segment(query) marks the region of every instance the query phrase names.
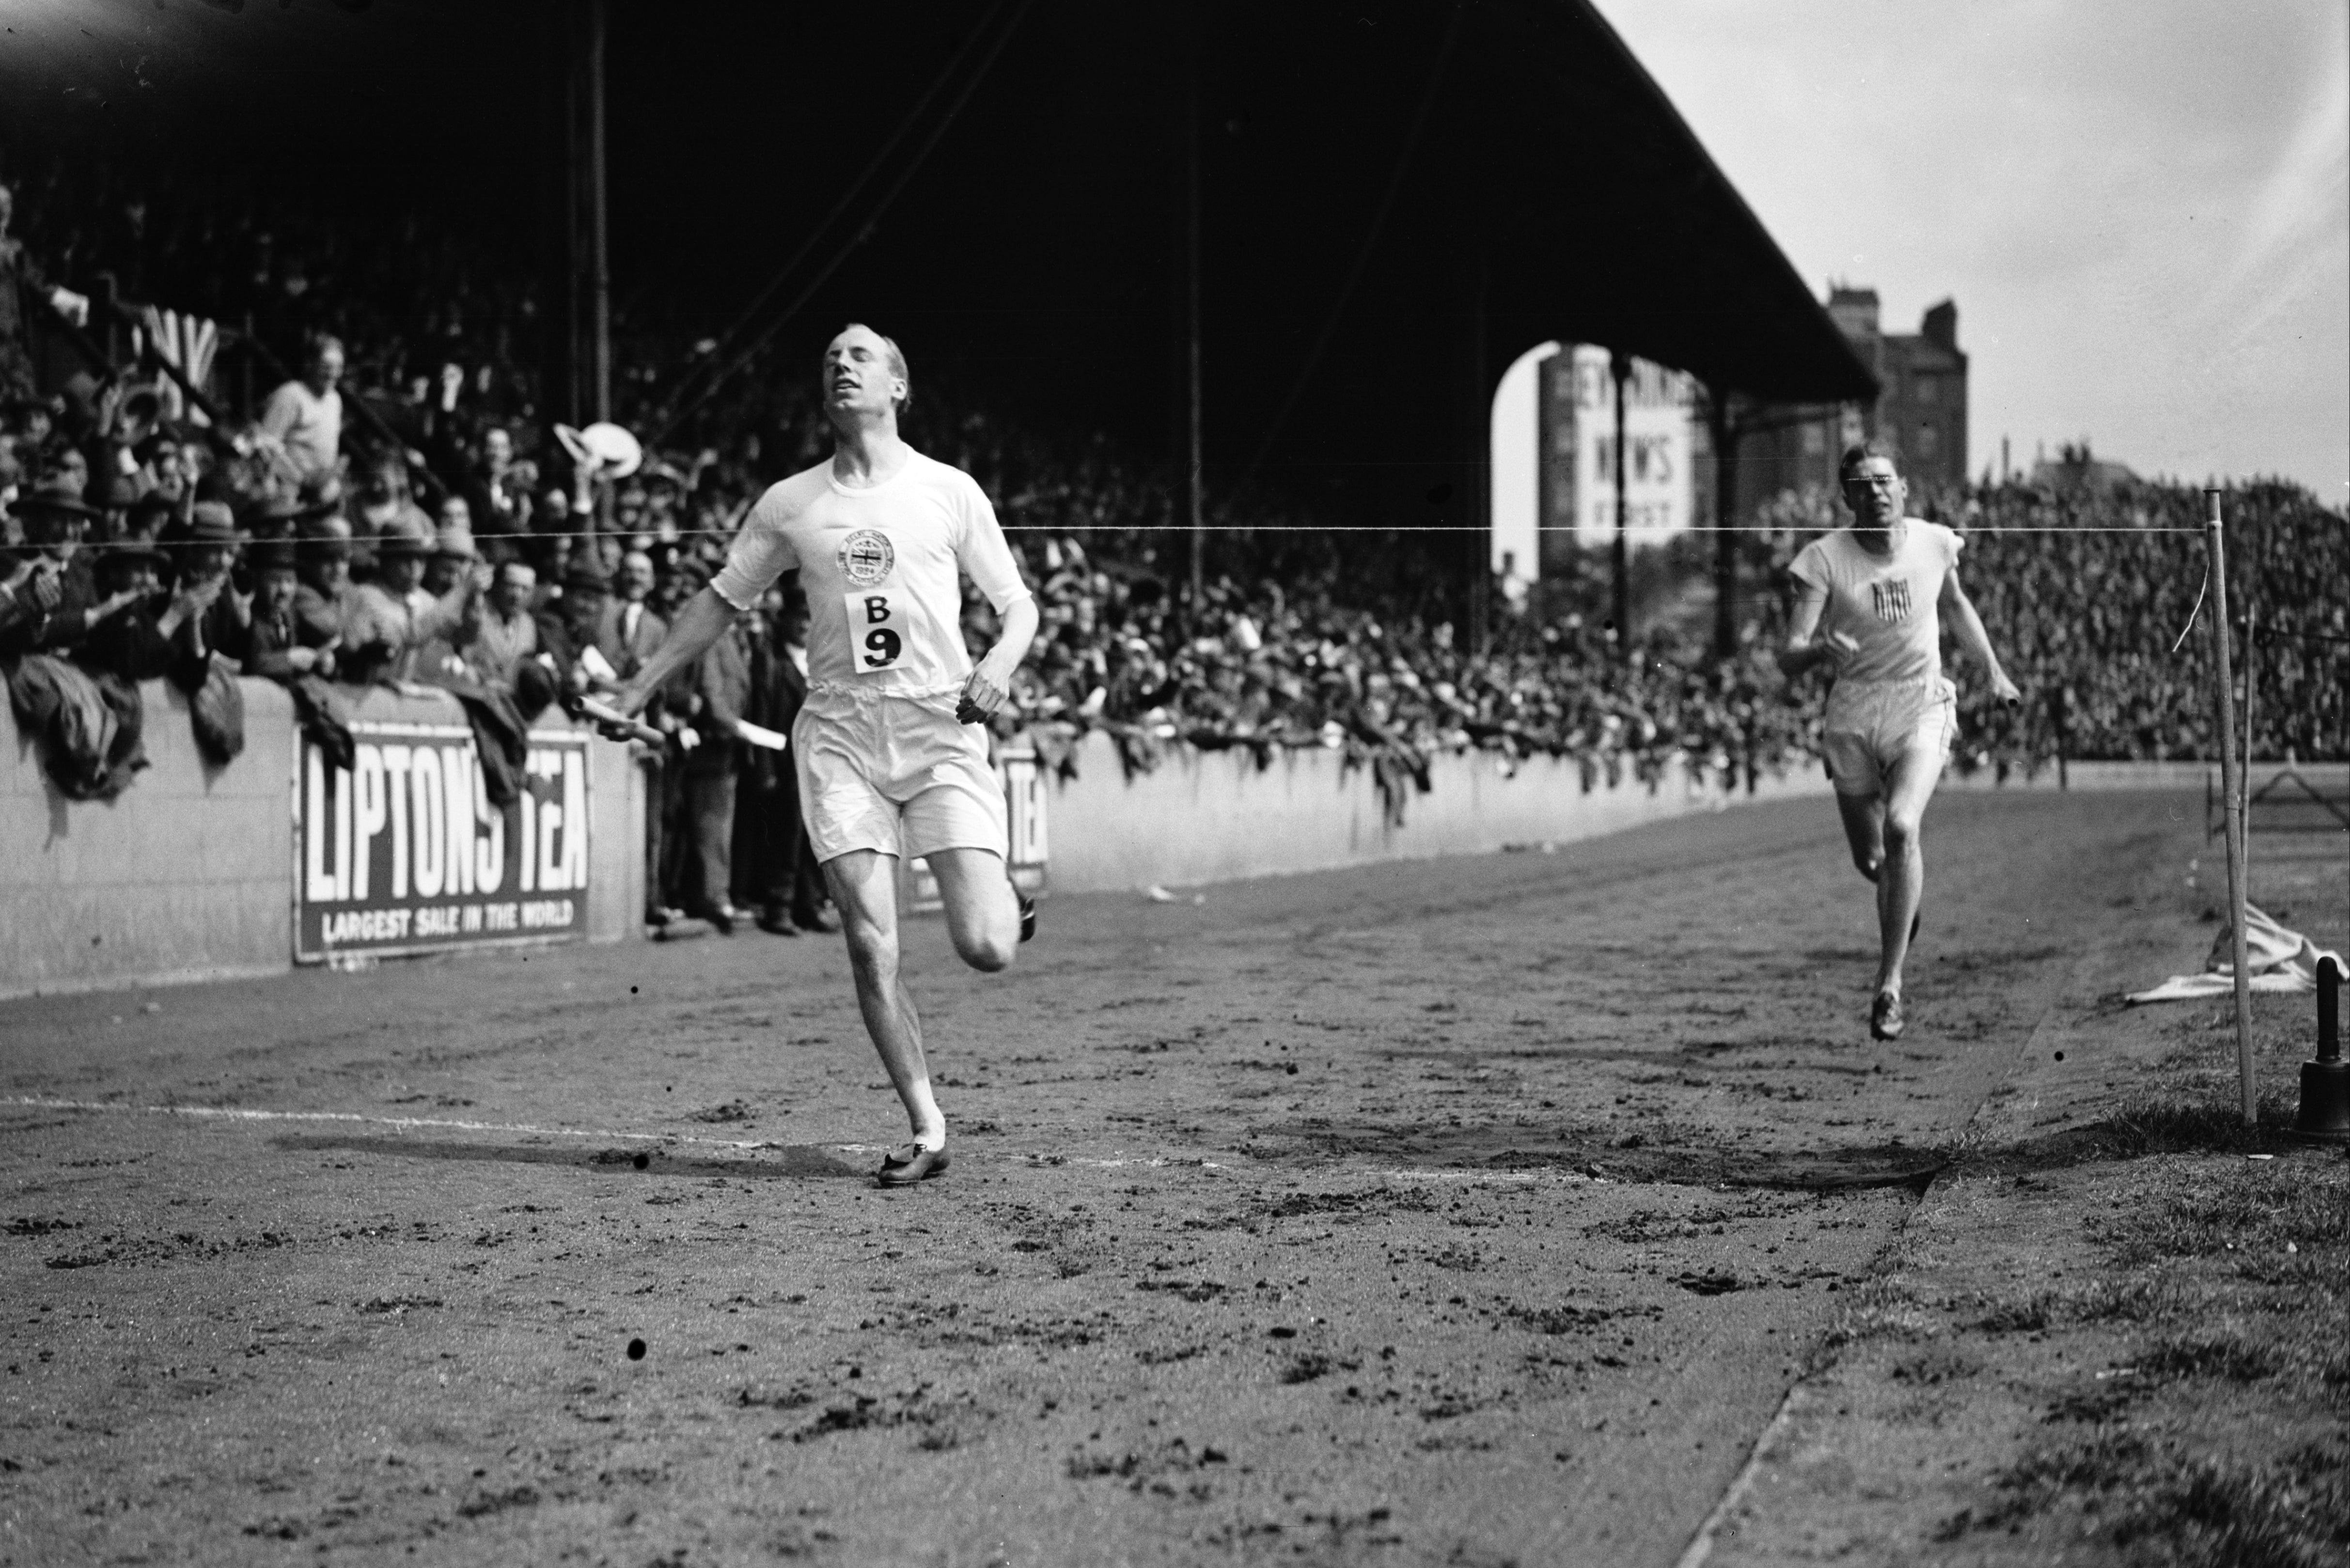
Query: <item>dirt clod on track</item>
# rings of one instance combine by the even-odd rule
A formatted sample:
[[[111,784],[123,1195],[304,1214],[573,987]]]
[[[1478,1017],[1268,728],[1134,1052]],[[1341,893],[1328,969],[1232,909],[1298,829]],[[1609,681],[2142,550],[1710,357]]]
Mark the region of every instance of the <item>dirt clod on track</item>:
[[[868,1175],[904,1128],[856,1015],[838,941],[765,938],[554,951],[162,992],[151,1015],[100,995],[0,1004],[0,1560],[998,1563],[1671,1563],[1717,1502],[1857,1280],[2074,973],[2081,943],[2130,919],[2106,906],[2200,827],[2163,797],[1951,796],[1929,817],[1930,908],[1910,978],[1912,1028],[1896,1046],[1866,1038],[1874,919],[1825,801],[1742,809],[1542,855],[1456,859],[1211,888],[1204,904],[1062,897],[1005,977],[962,972],[932,923],[909,931],[909,965],[956,1142],[947,1179],[886,1192]],[[151,1114],[172,1106],[271,1113],[270,1117]]]

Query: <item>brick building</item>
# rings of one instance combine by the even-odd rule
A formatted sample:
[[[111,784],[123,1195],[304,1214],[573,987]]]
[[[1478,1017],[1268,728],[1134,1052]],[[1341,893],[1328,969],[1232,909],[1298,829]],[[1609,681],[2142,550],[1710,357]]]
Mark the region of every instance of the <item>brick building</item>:
[[[1837,459],[1845,447],[1866,437],[1891,447],[1914,493],[1963,483],[1968,473],[1968,357],[1957,344],[1957,306],[1948,299],[1927,309],[1917,334],[1888,334],[1882,330],[1877,291],[1833,284],[1825,308],[1880,381],[1881,396],[1874,407],[1855,404],[1787,407],[1759,411],[1762,427],[1748,433],[1737,447],[1738,512],[1742,518],[1780,492],[1814,487],[1834,491]]]

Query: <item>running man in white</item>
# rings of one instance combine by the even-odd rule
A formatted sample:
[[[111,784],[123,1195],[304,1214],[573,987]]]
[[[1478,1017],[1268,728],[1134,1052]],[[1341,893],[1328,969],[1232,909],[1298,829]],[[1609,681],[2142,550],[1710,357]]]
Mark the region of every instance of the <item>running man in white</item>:
[[[1846,451],[1838,466],[1842,495],[1856,522],[1807,545],[1790,566],[1802,589],[1781,667],[1790,677],[1822,663],[1835,676],[1825,712],[1823,748],[1855,865],[1877,888],[1882,952],[1869,1020],[1872,1038],[1892,1041],[1903,1031],[1902,976],[1922,894],[1921,819],[1956,737],[1956,690],[1940,670],[1940,612],[1948,613],[1961,644],[1987,672],[1993,695],[2013,705],[2019,691],[2004,672],[1956,571],[1962,538],[1948,527],[1905,515],[1906,488],[1889,454],[1872,442]]]
[[[698,657],[785,571],[796,568],[810,607],[806,701],[790,735],[805,821],[843,921],[863,1019],[910,1118],[912,1141],[888,1153],[876,1179],[895,1187],[942,1174],[948,1167],[947,1129],[929,1077],[917,1009],[900,977],[896,875],[899,855],[925,857],[939,881],[950,938],[964,962],[985,972],[1004,969],[1033,928],[1033,912],[1008,881],[1006,810],[981,726],[1001,705],[1038,626],[1038,612],[984,492],[968,473],[914,452],[899,436],[897,421],[911,392],[906,359],[890,338],[852,324],[827,346],[822,369],[824,407],[837,436],[832,459],[772,486],[753,507],[719,576],[678,615],[664,642],[614,701],[633,716],[672,673]],[[1002,636],[974,667],[962,642],[958,569],[968,574],[1002,618]]]

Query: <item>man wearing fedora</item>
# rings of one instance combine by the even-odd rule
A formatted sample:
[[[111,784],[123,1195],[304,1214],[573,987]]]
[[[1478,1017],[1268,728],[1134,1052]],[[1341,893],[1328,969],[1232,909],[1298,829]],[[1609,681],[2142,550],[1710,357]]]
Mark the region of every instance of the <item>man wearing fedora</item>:
[[[338,637],[305,623],[296,614],[296,598],[303,587],[297,572],[296,545],[286,539],[260,540],[247,548],[246,564],[255,579],[251,620],[242,659],[244,674],[285,681],[313,674],[330,678],[335,672]]]
[[[292,611],[300,628],[299,639],[305,646],[347,648],[345,631],[356,589],[351,578],[351,532],[348,520],[329,513],[307,514],[301,519],[296,554],[299,581]]]
[[[234,578],[241,541],[230,507],[219,501],[195,502],[187,526],[175,550],[166,546],[179,570],[181,587],[208,583],[216,585],[215,596],[194,625],[191,655],[199,665],[215,652],[242,664],[251,639],[253,595],[239,591]]]
[[[0,657],[61,652],[81,644],[95,626],[131,605],[135,595],[101,596],[80,548],[86,533],[97,514],[68,483],[51,477],[18,496],[12,509],[22,523],[27,544],[9,559],[0,580]]]
[[[94,572],[99,592],[127,600],[123,609],[93,628],[78,656],[81,663],[135,682],[175,675],[184,676],[209,659],[200,631],[203,621],[223,595],[226,574],[202,579],[190,576],[176,591],[163,584],[172,566],[163,552],[150,543],[128,541],[99,548]]]
[[[379,535],[376,542],[377,570],[373,580],[356,586],[348,602],[343,634],[347,679],[379,679],[396,683],[413,680],[419,650],[436,639],[460,639],[461,628],[486,573],[471,563],[454,587],[437,598],[422,593],[422,571],[438,545],[430,526],[402,517]]]
[[[537,649],[536,661],[546,673],[549,682],[545,700],[559,702],[568,712],[580,698],[590,692],[613,691],[615,683],[596,674],[586,657],[597,645],[597,632],[609,597],[609,579],[592,548],[577,547],[571,550],[559,579],[560,596],[539,609],[534,618]]]

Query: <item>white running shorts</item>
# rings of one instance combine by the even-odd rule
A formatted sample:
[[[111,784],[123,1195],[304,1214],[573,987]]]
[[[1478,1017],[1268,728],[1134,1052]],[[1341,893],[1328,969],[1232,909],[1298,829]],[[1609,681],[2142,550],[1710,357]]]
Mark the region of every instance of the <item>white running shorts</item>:
[[[894,693],[830,685],[814,687],[793,728],[792,746],[804,819],[819,864],[859,848],[914,858],[949,848],[976,848],[1008,857],[1006,806],[1002,786],[989,762],[985,728],[958,723],[953,714],[959,685],[943,692]]]
[[[1882,793],[1885,774],[1901,756],[1929,747],[1937,775],[1947,762],[1958,733],[1954,684],[1938,674],[1902,681],[1837,681],[1831,691],[1825,718],[1822,749],[1836,792],[1851,796],[1869,796]]]

